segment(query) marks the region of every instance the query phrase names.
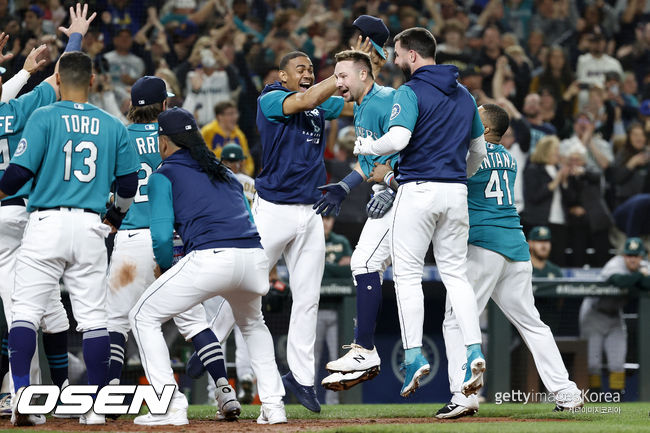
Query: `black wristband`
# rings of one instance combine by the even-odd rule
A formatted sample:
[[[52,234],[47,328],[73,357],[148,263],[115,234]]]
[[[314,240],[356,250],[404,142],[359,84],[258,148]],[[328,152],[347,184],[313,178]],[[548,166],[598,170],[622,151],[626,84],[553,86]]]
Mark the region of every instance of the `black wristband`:
[[[126,214],[119,211],[115,205],[116,204],[112,204],[108,209],[106,213],[105,218],[112,225],[117,229],[119,229]]]

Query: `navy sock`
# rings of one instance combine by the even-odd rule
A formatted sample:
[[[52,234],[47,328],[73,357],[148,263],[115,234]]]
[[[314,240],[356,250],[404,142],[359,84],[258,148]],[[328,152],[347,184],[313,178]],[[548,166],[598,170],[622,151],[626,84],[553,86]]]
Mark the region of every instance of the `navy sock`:
[[[124,356],[126,340],[124,335],[119,332],[109,332],[110,344],[110,358],[107,384],[119,384],[121,376],[124,360]]]
[[[0,356],[0,383],[4,379],[5,375],[9,372],[9,367],[8,344],[8,334],[5,332],[3,335]]]
[[[31,361],[36,349],[36,326],[29,322],[25,321],[13,321],[11,327],[8,342],[11,355],[10,360],[13,381],[14,383],[14,390],[17,391],[22,387],[27,387],[30,383],[30,367]]]
[[[97,385],[101,387],[105,386],[107,382],[108,366],[110,355],[110,342],[108,332],[106,328],[100,328],[83,332],[83,353],[85,364],[87,369],[88,381],[88,385]]]
[[[52,382],[61,389],[67,386],[68,376],[68,363],[67,340],[67,330],[59,333],[43,333],[43,341],[44,349],[49,365]]]
[[[215,382],[222,377],[227,377],[225,362],[222,349],[220,343],[211,329],[206,329],[193,337],[192,341],[196,351],[204,366]]]
[[[380,277],[378,272],[360,274],[355,276],[357,293],[357,298],[356,302],[357,308],[357,314],[355,334],[355,342],[365,348],[371,350],[374,346],[374,336],[377,318],[381,304],[382,297]]]

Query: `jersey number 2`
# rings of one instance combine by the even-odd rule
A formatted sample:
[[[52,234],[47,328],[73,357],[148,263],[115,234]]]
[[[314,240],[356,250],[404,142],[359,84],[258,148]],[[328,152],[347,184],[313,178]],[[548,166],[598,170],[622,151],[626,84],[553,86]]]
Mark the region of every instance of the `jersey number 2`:
[[[502,205],[504,193],[501,187],[500,181],[499,174],[498,170],[492,170],[489,180],[484,191],[485,198],[497,198],[497,205]],[[508,173],[504,169],[502,177],[505,183],[506,193],[509,205],[512,205],[513,202],[509,184]]]
[[[63,151],[65,154],[65,159],[64,180],[68,182],[71,178],[71,172],[79,181],[87,183],[93,180],[96,175],[96,163],[98,151],[96,145],[90,141],[82,141],[74,147],[74,152],[81,153],[88,149],[89,155],[83,159],[84,166],[87,167],[87,172],[78,169],[72,170],[72,159],[73,151],[72,140],[68,140],[64,146]]]
[[[134,198],[135,203],[148,202],[148,195],[142,193],[142,188],[147,185],[148,185],[148,181],[150,176],[153,172],[152,167],[148,164],[142,161],[141,168],[138,174],[139,176],[144,172],[144,178],[139,177],[138,182],[138,186],[136,194]]]

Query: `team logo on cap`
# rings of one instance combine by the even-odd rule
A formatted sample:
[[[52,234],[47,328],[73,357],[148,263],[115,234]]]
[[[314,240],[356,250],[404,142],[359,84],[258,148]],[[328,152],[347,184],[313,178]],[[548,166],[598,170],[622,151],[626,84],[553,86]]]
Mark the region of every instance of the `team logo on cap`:
[[[548,229],[544,227],[543,227],[539,229],[539,235],[542,236],[548,236]]]
[[[14,157],[22,155],[25,151],[27,147],[27,142],[25,138],[22,138],[19,142],[16,150],[14,154]]]
[[[145,105],[145,100],[143,99],[139,100],[138,99],[138,104],[141,105]]]
[[[631,240],[629,244],[629,249],[635,251],[633,250],[637,250],[639,247],[639,243],[635,240]]]
[[[185,125],[185,130],[190,130],[192,129],[192,125]]]
[[[400,114],[401,110],[401,106],[398,104],[394,104],[392,108],[391,113],[390,120],[392,120],[394,119]]]

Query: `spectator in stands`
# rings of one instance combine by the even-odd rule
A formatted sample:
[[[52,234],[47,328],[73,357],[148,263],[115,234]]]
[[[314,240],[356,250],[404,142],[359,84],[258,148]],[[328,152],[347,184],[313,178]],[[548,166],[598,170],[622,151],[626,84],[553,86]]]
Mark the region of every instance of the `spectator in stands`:
[[[145,20],[147,12],[144,1],[118,0],[113,0],[108,3],[106,8],[100,15],[103,26],[105,31],[104,36],[107,38],[113,35],[118,29],[128,29],[132,35],[136,34]]]
[[[577,7],[574,1],[570,0],[538,0],[536,6],[536,12],[530,22],[530,29],[539,31],[548,38],[546,41],[548,45],[560,45],[570,39],[575,30],[578,19]]]
[[[578,58],[576,77],[580,83],[604,86],[605,80],[605,74],[608,72],[617,72],[619,76],[623,76],[623,69],[619,60],[605,53],[606,41],[602,33],[593,33],[589,38],[589,52],[582,55]]]
[[[539,91],[540,99],[540,107],[542,120],[546,123],[550,123],[556,130],[559,138],[568,138],[572,133],[572,125],[566,115],[562,111],[555,98],[552,89],[543,86]]]
[[[616,155],[613,170],[613,179],[615,186],[615,206],[617,207],[635,194],[644,193],[650,193],[650,147],[648,147],[648,140],[641,123],[633,123],[628,127],[625,143],[623,147]]]
[[[567,234],[565,210],[563,206],[562,197],[569,170],[567,165],[559,166],[559,140],[554,136],[546,136],[541,139],[531,155],[530,160],[524,171],[524,210],[522,216],[522,221],[525,230],[530,227],[543,225],[549,227],[554,240],[555,246],[551,253],[552,261],[561,266],[565,265],[564,255],[565,251]]]
[[[31,39],[38,40],[45,35],[43,28],[43,21],[44,11],[37,5],[33,4],[24,12],[24,17],[23,34],[22,39],[24,43]]]
[[[221,160],[227,167],[231,169],[243,187],[244,194],[252,206],[253,199],[256,192],[254,179],[244,173],[243,174],[244,162],[247,158],[239,145],[235,143],[229,143],[222,147]]]
[[[639,102],[638,95],[638,85],[635,74],[626,70],[621,87],[621,95],[624,101],[623,120],[626,127],[629,127],[630,123],[637,119],[638,115]]]
[[[3,31],[7,32],[6,28],[11,21],[17,21],[17,18],[10,12],[9,5],[9,0],[0,0],[0,27]]]
[[[587,153],[586,168],[591,171],[602,173],[609,167],[613,160],[613,153],[609,144],[595,133],[595,125],[591,113],[579,113],[574,120],[574,134],[568,139],[563,140],[560,147],[560,153],[564,156],[568,155],[569,151],[577,145],[581,145],[585,148]]]
[[[542,137],[549,135],[555,135],[557,131],[553,125],[543,120],[541,106],[540,108],[541,99],[539,94],[535,93],[529,93],[524,100],[523,113],[530,126],[531,139],[530,146],[530,152],[534,151],[537,143]]]
[[[551,242],[552,238],[550,229],[545,226],[536,226],[531,229],[528,236],[528,240],[531,257],[531,261],[533,268],[533,278],[562,278],[563,274],[562,269],[548,259],[552,248]]]
[[[533,62],[534,70],[535,71],[541,70],[545,59],[547,50],[545,44],[545,34],[538,30],[531,29],[528,38],[526,47],[528,56],[531,60]]]
[[[254,163],[249,150],[247,138],[238,126],[239,112],[234,101],[230,100],[225,100],[214,105],[214,120],[201,128],[201,133],[206,143],[219,159],[222,154],[222,148],[229,143],[235,143],[241,147],[245,160],[243,164],[242,172],[249,176],[254,176]]]
[[[626,302],[625,297],[586,297],[583,302],[580,309],[580,332],[582,337],[588,339],[588,354],[589,386],[592,391],[598,391],[602,388],[601,379],[601,373],[604,366],[602,360],[602,352],[605,351],[607,358],[607,369],[609,373],[609,390],[619,394],[619,399],[625,391],[625,364],[627,352],[627,330],[623,316],[623,308]],[[618,287],[634,291],[639,289],[650,290],[650,267],[646,259],[646,251],[640,238],[633,237],[626,240],[622,253],[609,260],[602,270],[601,277],[608,282]]]
[[[333,232],[335,218],[331,216],[323,216],[323,223],[326,242],[325,259],[325,266],[323,279],[334,278],[352,278],[350,263],[352,251],[350,243],[346,237]],[[329,305],[321,299],[321,305],[318,312],[318,322],[314,350],[316,369],[318,373],[323,352],[323,345],[326,344],[329,354],[329,359],[336,358],[338,354],[338,313],[336,304]],[[325,404],[339,404],[338,393],[328,390],[325,393]]]
[[[481,70],[483,78],[483,90],[487,96],[492,96],[492,85],[493,77],[495,72],[497,59],[503,54],[501,47],[501,32],[496,25],[490,25],[483,30],[482,39],[482,46],[477,57],[477,63]]]
[[[530,92],[537,93],[543,88],[548,89],[551,93],[556,101],[562,101],[562,96],[573,81],[573,74],[564,49],[560,46],[552,46],[548,51],[542,72],[531,80]],[[567,110],[564,106],[558,106],[564,116],[573,114],[571,110]]]
[[[522,43],[528,39],[529,29],[529,23],[532,17],[533,0],[506,0],[504,3],[504,15],[502,20],[502,24],[516,35],[518,39]]]
[[[171,49],[167,54],[165,59],[170,68],[174,69],[189,57],[197,40],[198,28],[196,24],[188,20],[181,23],[171,31],[171,37],[169,43]],[[181,83],[185,82],[184,77],[179,74],[178,78]]]
[[[452,64],[458,67],[459,71],[465,70],[472,61],[471,53],[466,49],[465,40],[465,30],[459,20],[451,19],[446,21],[441,33],[443,42],[438,45],[436,53],[436,62],[439,64]]]
[[[572,148],[568,150],[568,157],[566,163],[569,167],[567,179],[567,186],[563,191],[563,200],[567,218],[568,236],[567,246],[571,249],[571,254],[567,259],[567,265],[573,267],[581,267],[587,263],[587,248],[593,249],[593,253],[589,259],[589,265],[596,267],[602,267],[609,257],[609,246],[608,233],[613,221],[604,199],[603,190],[604,179],[601,171],[586,167],[586,148],[581,144],[575,143]]]
[[[113,39],[113,43],[114,49],[104,55],[109,64],[109,73],[112,79],[118,103],[121,104],[130,97],[129,87],[138,79],[143,76],[145,69],[145,65],[142,59],[130,52],[133,45],[133,38],[128,28],[124,28],[117,31]]]

